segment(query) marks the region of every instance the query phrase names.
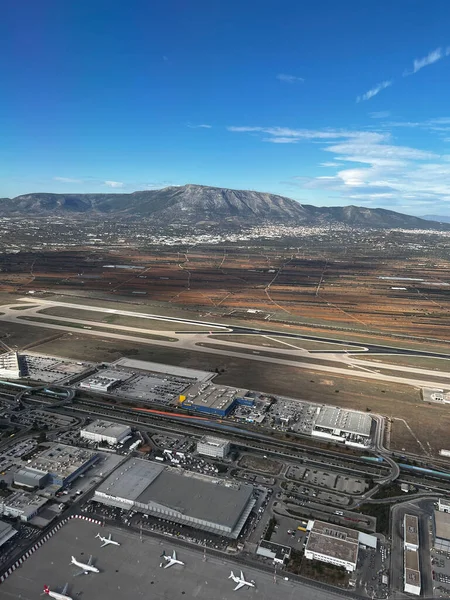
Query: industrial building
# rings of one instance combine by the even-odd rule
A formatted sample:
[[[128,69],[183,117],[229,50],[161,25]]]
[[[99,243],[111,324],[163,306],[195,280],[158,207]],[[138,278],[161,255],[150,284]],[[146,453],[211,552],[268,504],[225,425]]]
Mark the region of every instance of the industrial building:
[[[438,510],[442,512],[450,513],[450,499],[443,498],[439,498],[438,505]]]
[[[414,515],[405,514],[404,519],[404,545],[406,549],[417,551],[419,547],[418,517]]]
[[[352,572],[356,569],[359,547],[359,536],[358,531],[337,525],[321,521],[315,520],[312,525],[308,524],[310,531],[304,554],[305,558],[312,559],[331,564],[344,567],[347,571]]]
[[[0,513],[5,516],[20,519],[21,521],[26,522],[33,518],[47,502],[47,499],[31,493],[23,492],[18,491],[5,498],[0,498]]]
[[[343,442],[349,445],[359,447],[367,446],[370,437],[372,426],[372,419],[369,414],[344,409],[336,407],[329,407],[325,406],[319,408],[314,424],[311,435]]]
[[[416,595],[420,595],[421,589],[421,577],[419,563],[419,540],[418,517],[414,515],[405,514],[403,523],[404,535],[404,591]]]
[[[238,537],[255,503],[253,496],[253,487],[249,484],[234,482],[199,474],[141,459],[130,459],[108,477],[95,491],[94,500],[105,504],[136,511],[234,539]]]
[[[21,371],[20,360],[19,356],[17,352],[11,352],[6,354],[0,355],[0,378],[17,379],[21,377]]]
[[[419,565],[419,555],[418,551],[406,549],[405,547],[404,552],[404,592],[416,595],[420,595],[421,591],[421,577]]]
[[[434,546],[436,550],[445,552],[450,554],[450,514],[446,511],[434,511]]]
[[[17,530],[16,530],[9,524],[3,521],[0,521],[0,548],[15,535],[17,534]]]
[[[119,377],[110,377],[102,375],[96,375],[86,379],[79,384],[80,388],[96,392],[105,393],[109,392],[115,387],[122,383],[122,379]]]
[[[254,402],[253,398],[245,398],[248,390],[234,388],[223,386],[218,386],[208,382],[198,382],[189,387],[188,389],[180,399],[183,408],[188,408],[195,411],[221,417],[227,416],[236,405],[241,404],[249,406],[253,406]]]
[[[38,455],[33,458],[27,469],[37,470],[49,474],[49,483],[55,485],[64,486],[71,482],[95,463],[98,459],[99,455],[89,450],[79,448],[57,443],[59,444],[53,444]]]
[[[291,547],[282,545],[268,541],[262,540],[259,545],[256,551],[257,555],[272,559],[274,564],[278,564],[283,565],[289,560],[291,553]]]
[[[230,443],[228,440],[209,436],[204,436],[197,443],[197,452],[202,455],[221,459],[226,458],[229,452],[230,448]]]
[[[131,429],[129,426],[103,420],[97,420],[84,427],[80,432],[80,437],[84,439],[91,440],[99,443],[104,441],[110,445],[116,445],[129,435],[131,435]]]
[[[15,485],[28,488],[42,488],[46,486],[50,478],[49,473],[35,468],[24,467],[20,469],[14,474],[13,479]]]

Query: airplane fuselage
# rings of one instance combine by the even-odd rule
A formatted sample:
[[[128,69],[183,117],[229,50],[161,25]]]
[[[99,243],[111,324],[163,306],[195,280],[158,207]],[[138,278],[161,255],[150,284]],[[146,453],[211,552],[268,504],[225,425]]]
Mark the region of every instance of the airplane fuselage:
[[[59,593],[48,590],[50,591],[46,592],[45,593],[45,594],[52,598],[53,598],[56,600],[72,600],[72,598],[66,595]]]
[[[92,565],[87,564],[83,563],[80,562],[73,557],[72,558],[72,564],[79,567],[81,569],[85,572],[89,572],[98,573],[100,572],[98,568]]]

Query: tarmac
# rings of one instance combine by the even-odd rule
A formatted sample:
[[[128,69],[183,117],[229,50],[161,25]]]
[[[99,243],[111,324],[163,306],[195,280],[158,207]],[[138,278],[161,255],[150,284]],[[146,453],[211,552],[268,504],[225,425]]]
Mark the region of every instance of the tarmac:
[[[60,592],[68,581],[67,595],[74,600],[96,600],[161,599],[194,598],[201,600],[227,600],[238,597],[265,600],[292,600],[300,597],[304,600],[342,600],[342,595],[311,587],[277,576],[275,583],[273,575],[245,567],[243,571],[246,579],[255,581],[256,588],[241,588],[238,592],[233,591],[235,584],[229,579],[230,571],[239,572],[240,566],[229,559],[206,555],[206,561],[202,550],[179,548],[155,538],[144,536],[141,541],[140,536],[130,531],[110,527],[102,528],[91,523],[79,520],[71,520],[18,568],[0,587],[0,599],[5,600],[34,600],[39,597],[46,583],[52,591]],[[100,569],[100,574],[74,576],[80,569],[69,564],[72,555],[81,562],[87,562],[92,554],[94,566]],[[160,568],[162,552],[170,553],[177,549],[177,558],[184,562],[185,566],[175,565],[167,569]],[[114,540],[120,542],[121,547],[110,545],[100,549],[101,541],[94,536],[100,531],[105,537],[111,533]]]

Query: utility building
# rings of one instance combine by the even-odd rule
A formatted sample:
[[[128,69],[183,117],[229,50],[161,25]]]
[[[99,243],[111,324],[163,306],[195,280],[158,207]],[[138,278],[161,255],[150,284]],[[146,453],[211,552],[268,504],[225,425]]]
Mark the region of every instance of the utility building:
[[[446,553],[450,553],[450,515],[448,512],[440,511],[434,511],[434,546],[436,550],[441,551]]]
[[[197,452],[202,455],[221,459],[226,458],[229,452],[230,448],[230,443],[228,440],[209,436],[204,436],[197,444]]]
[[[305,549],[305,558],[311,559],[344,567],[347,571],[351,572],[356,569],[359,546],[359,536],[357,531],[337,525],[321,521],[315,520],[310,531],[307,543]]]
[[[249,484],[234,482],[190,472],[174,467],[169,467],[142,459],[130,459],[108,477],[96,490],[94,500],[101,503],[147,514],[230,538],[237,539],[255,503],[253,496],[253,487]]]
[[[0,356],[0,377],[10,379],[17,379],[21,377],[21,372],[20,361],[19,356],[17,352],[11,352]]]
[[[404,591],[416,595],[420,595],[421,591],[421,576],[419,562],[419,540],[418,517],[414,515],[405,514],[403,526],[404,532]]]
[[[22,487],[31,488],[42,488],[46,485],[49,480],[49,473],[41,470],[25,467],[20,469],[15,473],[13,478],[14,484]]]
[[[102,420],[96,420],[82,429],[80,433],[81,438],[94,441],[99,443],[104,441],[110,445],[116,445],[129,435],[131,435],[131,429],[129,426]]]

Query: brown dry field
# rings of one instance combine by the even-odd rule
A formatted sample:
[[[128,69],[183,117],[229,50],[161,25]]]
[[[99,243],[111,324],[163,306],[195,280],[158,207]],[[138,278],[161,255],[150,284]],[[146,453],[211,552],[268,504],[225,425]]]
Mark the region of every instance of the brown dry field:
[[[131,317],[87,310],[68,308],[57,306],[58,307],[44,308],[39,311],[39,314],[56,316],[109,324],[115,324],[120,327],[121,326],[134,327],[143,329],[167,331],[194,331],[206,332],[214,329],[214,326],[199,326],[154,319],[150,319],[135,317]]]
[[[341,351],[348,350],[353,350],[358,351],[358,347],[334,344],[326,342],[317,342],[310,340],[300,340],[285,338],[280,338],[270,335],[270,337],[264,336],[240,334],[236,335],[230,334],[217,334],[208,336],[208,339],[213,339],[226,341],[243,344],[247,344],[273,348],[286,349],[290,346],[294,346],[299,349],[330,351],[337,350]]]
[[[75,329],[84,329],[88,328],[93,331],[101,333],[115,333],[115,330],[104,327],[92,325],[93,326],[85,326],[79,323],[72,322],[68,319],[67,321],[59,321],[43,318],[31,316],[25,316],[17,318],[21,321],[27,321],[38,322],[44,324],[57,325],[65,327],[72,327]],[[121,331],[123,335],[133,335],[134,337],[165,341],[168,342],[173,342],[177,341],[177,338],[169,337],[156,334],[137,331],[130,332],[126,330],[121,330],[118,328],[116,333],[120,335]]]
[[[394,365],[398,365],[421,368],[431,370],[450,372],[450,359],[429,358],[427,357],[394,355],[378,355],[376,356],[363,354],[359,358],[370,361],[374,363],[380,362],[385,363],[389,363]],[[353,359],[359,357],[352,354]]]
[[[115,297],[126,297],[181,304],[198,310],[206,307],[219,314],[232,311],[245,316],[248,309],[260,310],[263,318],[268,315],[289,320],[374,330],[384,333],[396,333],[450,340],[450,289],[441,284],[449,284],[450,262],[442,259],[413,257],[399,260],[392,258],[382,260],[367,256],[337,260],[323,252],[324,258],[283,249],[214,248],[193,248],[186,254],[172,250],[139,251],[125,250],[99,254],[79,251],[8,255],[0,259],[0,290],[22,293],[28,290],[77,292],[87,295],[91,292],[105,292]],[[135,264],[145,268],[138,270],[105,269],[104,264]],[[380,279],[380,277],[406,277],[425,281],[401,281]],[[394,287],[407,287],[400,291]]]
[[[450,410],[445,405],[427,404],[421,400],[419,388],[353,378],[349,376],[325,376],[321,373],[279,365],[271,365],[230,356],[219,356],[198,352],[187,352],[171,348],[144,346],[119,340],[86,339],[82,334],[64,334],[59,339],[36,346],[32,350],[79,360],[102,361],[112,361],[124,356],[161,363],[211,371],[217,368],[226,370],[214,380],[222,384],[298,398],[314,402],[340,406],[364,411],[369,410],[393,418],[405,418],[424,444],[428,441],[435,453],[448,446],[448,432],[450,428]],[[405,440],[399,432],[399,441],[392,435],[391,444],[395,450],[405,447],[406,451],[417,452],[417,442]]]

